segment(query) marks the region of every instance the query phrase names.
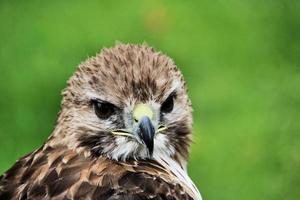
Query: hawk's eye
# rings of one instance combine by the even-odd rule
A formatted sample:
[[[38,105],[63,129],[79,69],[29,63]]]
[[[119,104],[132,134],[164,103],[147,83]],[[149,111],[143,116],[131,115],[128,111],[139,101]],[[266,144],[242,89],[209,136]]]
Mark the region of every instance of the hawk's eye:
[[[95,113],[100,119],[105,119],[109,118],[113,113],[114,115],[115,109],[115,108],[113,104],[106,102],[102,102],[98,100],[94,100],[91,102],[93,102]]]
[[[162,105],[161,108],[161,112],[166,113],[170,113],[173,109],[174,105],[174,101],[175,95],[173,92],[165,101]]]

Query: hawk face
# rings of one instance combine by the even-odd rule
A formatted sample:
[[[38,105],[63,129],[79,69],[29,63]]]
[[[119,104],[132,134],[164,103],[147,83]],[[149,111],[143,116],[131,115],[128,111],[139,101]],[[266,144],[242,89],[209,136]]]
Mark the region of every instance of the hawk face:
[[[68,86],[63,92],[62,108],[55,131],[49,140],[54,144],[63,144],[72,149],[83,152],[89,156],[106,156],[114,160],[145,159],[163,155],[171,157],[184,166],[188,155],[188,149],[191,139],[191,125],[192,121],[190,101],[187,95],[185,83],[181,74],[171,59],[147,46],[141,45],[129,45],[119,44],[113,48],[103,49],[101,53],[89,59],[80,65],[75,73],[68,82]]]

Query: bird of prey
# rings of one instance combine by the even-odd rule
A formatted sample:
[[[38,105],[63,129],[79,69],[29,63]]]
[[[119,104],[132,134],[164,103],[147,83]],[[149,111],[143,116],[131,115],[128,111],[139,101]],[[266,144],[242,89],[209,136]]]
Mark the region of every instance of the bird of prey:
[[[64,200],[68,199],[81,200],[144,200],[148,199],[159,200],[201,200],[200,193],[188,175],[186,168],[192,136],[192,109],[185,82],[181,73],[172,60],[165,55],[144,44],[140,45],[126,44],[118,44],[111,48],[104,48],[100,53],[80,64],[62,92],[63,97],[56,125],[52,133],[41,147],[18,160],[5,174],[0,177],[0,200],[33,200],[37,199],[54,200]]]

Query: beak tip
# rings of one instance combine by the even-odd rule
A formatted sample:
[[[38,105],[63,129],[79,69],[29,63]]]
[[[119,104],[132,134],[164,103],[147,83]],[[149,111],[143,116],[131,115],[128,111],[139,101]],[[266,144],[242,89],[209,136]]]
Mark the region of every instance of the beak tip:
[[[150,146],[146,144],[147,149],[150,156],[151,158],[153,154],[153,150],[155,150],[153,148],[154,144],[153,142],[151,146],[150,144]]]

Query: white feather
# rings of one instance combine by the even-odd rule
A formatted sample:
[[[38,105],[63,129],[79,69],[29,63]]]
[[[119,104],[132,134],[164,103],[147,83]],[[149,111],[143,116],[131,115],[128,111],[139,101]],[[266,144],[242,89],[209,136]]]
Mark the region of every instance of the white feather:
[[[181,182],[182,182],[191,189],[196,199],[197,200],[203,200],[199,191],[184,169],[180,167],[180,165],[170,157],[170,156],[163,153],[162,154],[158,154],[154,155],[154,159],[156,160],[162,165],[166,168],[171,170]]]

